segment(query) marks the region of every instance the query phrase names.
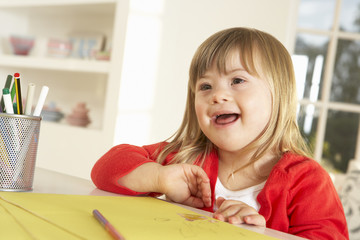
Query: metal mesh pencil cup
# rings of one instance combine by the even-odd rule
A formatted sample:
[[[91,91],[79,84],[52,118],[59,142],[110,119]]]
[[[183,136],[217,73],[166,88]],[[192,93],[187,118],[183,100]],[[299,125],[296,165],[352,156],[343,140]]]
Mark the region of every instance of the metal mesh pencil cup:
[[[32,190],[35,166],[38,145],[41,117],[11,114],[4,114],[0,113],[0,191],[28,191]]]

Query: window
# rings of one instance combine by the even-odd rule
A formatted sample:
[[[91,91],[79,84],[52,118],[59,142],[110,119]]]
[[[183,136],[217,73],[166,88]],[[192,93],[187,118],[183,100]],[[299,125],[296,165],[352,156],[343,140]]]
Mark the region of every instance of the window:
[[[298,118],[299,127],[313,150],[314,156],[329,172],[346,172],[349,160],[360,159],[360,68],[360,0],[299,0],[299,11],[295,46],[293,58],[298,88],[299,101]]]

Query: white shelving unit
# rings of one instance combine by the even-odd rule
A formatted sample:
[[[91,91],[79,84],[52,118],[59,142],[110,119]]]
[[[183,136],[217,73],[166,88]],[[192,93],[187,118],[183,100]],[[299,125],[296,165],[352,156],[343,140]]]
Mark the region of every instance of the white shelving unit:
[[[109,61],[104,61],[84,60],[67,58],[65,59],[50,58],[40,57],[35,57],[8,55],[0,55],[0,62],[2,67],[16,67],[23,68],[36,69],[55,70],[67,72],[80,72],[91,73],[108,74],[110,70],[110,65],[111,65]]]
[[[78,102],[85,102],[89,110],[91,124],[86,128],[71,126],[63,119],[60,123],[42,121],[41,125],[40,138],[37,160],[37,166],[89,179],[89,171],[96,160],[107,150],[112,146],[116,121],[118,101],[127,22],[129,11],[129,0],[14,0],[10,1],[0,0],[0,79],[0,85],[4,85],[6,76],[15,72],[20,72],[22,77],[22,88],[25,92],[28,83],[32,82],[37,85],[36,96],[38,96],[42,85],[47,85],[50,89],[46,103],[54,102],[67,115]],[[105,36],[107,45],[111,50],[111,61],[106,61],[72,58],[61,58],[47,57],[38,49],[46,49],[47,39],[54,38],[67,38],[73,34],[97,34]],[[36,40],[34,50],[27,56],[18,56],[11,53],[8,47],[8,39],[10,35],[21,35],[32,36]]]

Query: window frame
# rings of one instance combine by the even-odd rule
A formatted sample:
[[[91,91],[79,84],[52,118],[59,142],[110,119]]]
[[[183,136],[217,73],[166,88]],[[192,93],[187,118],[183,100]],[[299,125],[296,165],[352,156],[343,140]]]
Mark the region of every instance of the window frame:
[[[313,105],[319,109],[319,115],[317,124],[316,137],[313,155],[314,159],[319,162],[322,160],[323,152],[323,147],[325,139],[327,119],[329,111],[334,110],[338,111],[356,113],[360,114],[360,104],[347,103],[330,101],[331,87],[335,64],[336,52],[339,39],[340,40],[360,40],[360,33],[353,33],[340,31],[340,17],[342,2],[342,0],[335,0],[334,16],[332,28],[329,30],[321,30],[297,27],[297,17],[301,0],[297,0],[297,14],[295,14],[296,19],[295,24],[295,30],[292,51],[295,47],[296,36],[299,34],[307,34],[325,36],[329,38],[329,42],[327,52],[327,58],[324,65],[324,73],[322,77],[322,87],[321,98],[314,102],[306,98],[298,100],[299,106],[305,106]],[[360,120],[355,148],[354,159],[348,159],[351,160],[355,160],[360,162]]]

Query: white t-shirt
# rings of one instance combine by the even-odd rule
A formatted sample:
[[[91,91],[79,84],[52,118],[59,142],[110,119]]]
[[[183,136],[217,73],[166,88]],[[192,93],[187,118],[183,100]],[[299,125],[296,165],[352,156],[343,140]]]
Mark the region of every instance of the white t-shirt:
[[[263,188],[266,182],[266,181],[257,185],[241,190],[237,191],[233,191],[226,189],[222,184],[218,177],[217,180],[215,188],[215,198],[222,197],[228,200],[235,200],[243,202],[259,211],[260,207],[260,205],[257,201],[256,199],[258,195]],[[216,204],[214,204],[214,211],[218,210],[217,209]]]

